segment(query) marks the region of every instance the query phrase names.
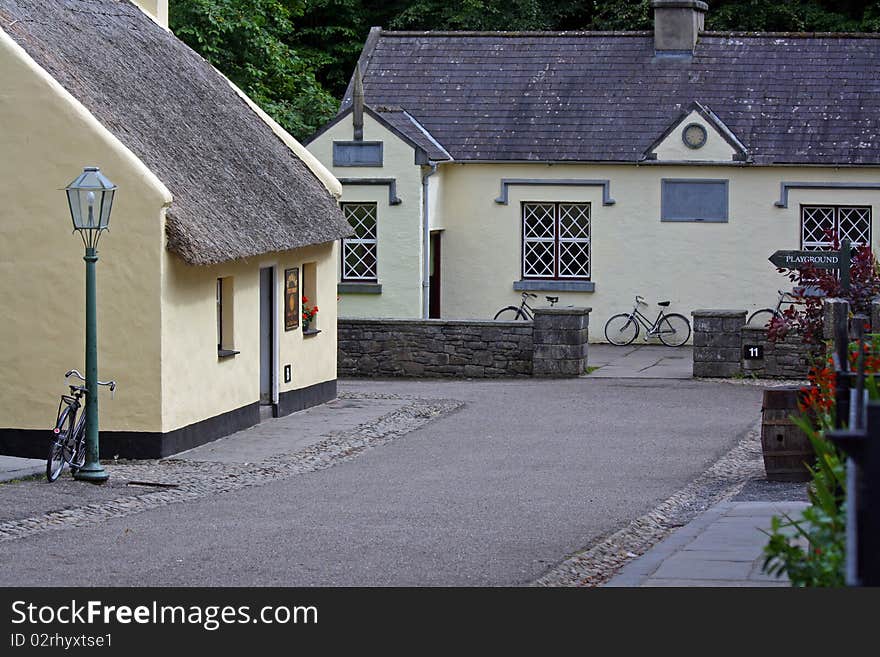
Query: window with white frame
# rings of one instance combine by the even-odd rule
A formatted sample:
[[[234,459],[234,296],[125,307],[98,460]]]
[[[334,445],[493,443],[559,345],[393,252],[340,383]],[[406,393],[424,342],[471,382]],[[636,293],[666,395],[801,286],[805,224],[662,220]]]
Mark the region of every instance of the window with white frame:
[[[866,206],[801,206],[801,241],[803,249],[810,251],[833,250],[835,241],[839,242],[847,237],[853,246],[871,245],[871,208]]]
[[[377,282],[377,203],[345,203],[341,206],[345,216],[354,230],[355,236],[342,239],[342,280],[358,282]]]
[[[522,271],[524,279],[589,279],[591,255],[590,228],[590,203],[522,203],[522,228],[523,232]]]

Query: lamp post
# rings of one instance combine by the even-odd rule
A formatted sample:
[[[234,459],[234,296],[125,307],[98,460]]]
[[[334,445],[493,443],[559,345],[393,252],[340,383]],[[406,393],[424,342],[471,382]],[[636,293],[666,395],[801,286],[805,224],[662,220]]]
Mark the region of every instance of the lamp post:
[[[84,465],[74,473],[76,479],[96,483],[104,483],[110,475],[102,468],[99,458],[98,391],[97,340],[97,298],[96,281],[97,245],[102,232],[108,229],[110,216],[116,185],[104,176],[97,167],[85,167],[82,174],[66,187],[66,191],[74,230],[79,232],[85,246],[86,278],[86,318],[85,373],[87,393],[86,400],[86,459]]]

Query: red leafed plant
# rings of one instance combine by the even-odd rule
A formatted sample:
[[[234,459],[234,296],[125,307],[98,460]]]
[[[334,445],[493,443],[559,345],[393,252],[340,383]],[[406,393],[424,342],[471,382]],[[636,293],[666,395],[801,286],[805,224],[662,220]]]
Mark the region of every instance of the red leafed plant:
[[[835,270],[819,269],[812,267],[796,270],[778,269],[780,273],[786,274],[795,287],[815,289],[819,294],[804,297],[804,303],[799,307],[791,306],[782,312],[782,316],[773,318],[768,326],[768,339],[772,342],[784,339],[789,331],[798,331],[807,344],[819,344],[822,340],[823,312],[822,300],[826,297],[842,298],[849,301],[851,313],[862,313],[870,316],[871,302],[880,292],[880,278],[877,261],[869,246],[855,248],[850,273],[850,288],[845,292]],[[839,248],[836,241],[833,248]]]

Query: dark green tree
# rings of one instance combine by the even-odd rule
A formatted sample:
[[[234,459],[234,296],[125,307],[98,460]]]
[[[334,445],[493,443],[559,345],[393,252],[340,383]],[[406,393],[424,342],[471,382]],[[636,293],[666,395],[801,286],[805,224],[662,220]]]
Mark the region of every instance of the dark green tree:
[[[337,101],[315,78],[319,64],[292,47],[290,38],[295,34],[294,19],[304,14],[305,0],[173,0],[170,4],[170,25],[175,34],[203,56],[242,89],[259,105],[295,137],[302,138],[312,133],[335,113]]]

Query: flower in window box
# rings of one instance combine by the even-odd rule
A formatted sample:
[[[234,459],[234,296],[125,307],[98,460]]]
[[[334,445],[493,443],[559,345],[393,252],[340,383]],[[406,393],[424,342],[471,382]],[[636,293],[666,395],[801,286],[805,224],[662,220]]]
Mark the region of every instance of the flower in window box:
[[[308,330],[310,324],[319,310],[317,305],[311,306],[308,305],[308,296],[303,295],[302,299],[303,309],[302,313],[303,327],[304,331]]]

